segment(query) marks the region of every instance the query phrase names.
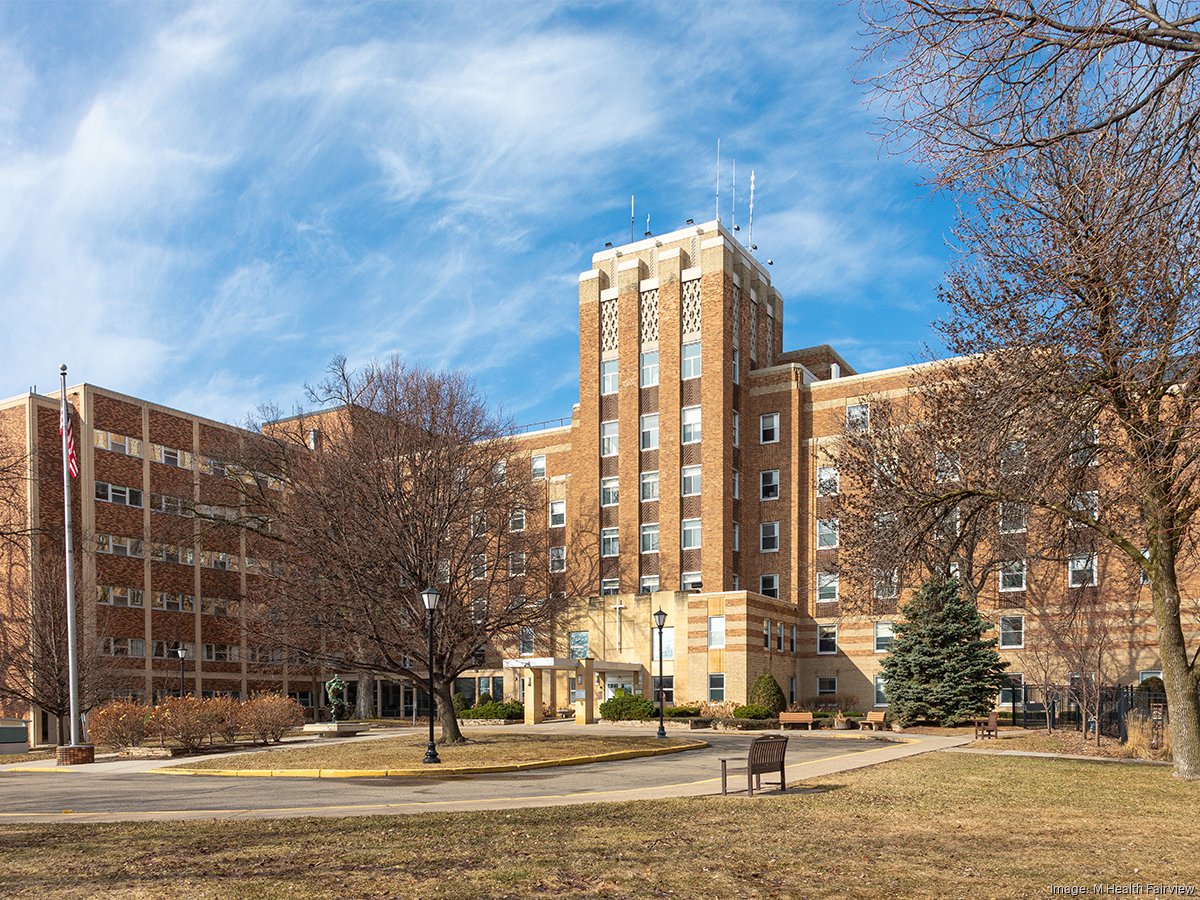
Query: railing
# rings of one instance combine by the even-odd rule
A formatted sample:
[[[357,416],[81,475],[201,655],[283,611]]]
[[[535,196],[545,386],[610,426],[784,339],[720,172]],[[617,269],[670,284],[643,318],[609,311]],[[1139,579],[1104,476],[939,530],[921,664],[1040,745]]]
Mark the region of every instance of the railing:
[[[567,416],[530,423],[518,425],[514,427],[514,433],[517,434],[552,428],[568,426],[572,423],[572,417]]]

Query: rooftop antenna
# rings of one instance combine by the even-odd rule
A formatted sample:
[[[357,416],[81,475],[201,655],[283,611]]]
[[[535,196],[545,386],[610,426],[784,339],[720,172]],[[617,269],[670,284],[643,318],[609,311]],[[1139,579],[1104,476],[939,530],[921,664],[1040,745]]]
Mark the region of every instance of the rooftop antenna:
[[[754,202],[755,180],[755,170],[752,168],[750,183],[749,218],[749,231],[748,240],[753,250],[753,222]]]
[[[634,198],[634,194],[631,194],[631,208],[630,231],[630,243],[633,243],[635,239],[634,230],[635,232]]]
[[[716,206],[715,214],[717,222],[720,222],[719,206],[720,188],[720,140],[718,137],[717,142],[716,173],[716,192],[715,190]]]
[[[736,222],[736,158],[733,158],[732,165],[732,189],[731,212],[731,222],[734,231],[738,230]]]

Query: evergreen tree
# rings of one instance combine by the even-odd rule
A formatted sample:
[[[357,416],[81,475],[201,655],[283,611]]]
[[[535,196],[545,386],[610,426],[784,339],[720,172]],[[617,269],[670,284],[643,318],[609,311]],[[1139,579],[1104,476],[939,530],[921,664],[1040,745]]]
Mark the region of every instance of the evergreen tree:
[[[763,674],[757,677],[750,690],[748,700],[749,705],[757,705],[769,710],[776,715],[785,709],[787,704],[786,699],[779,684],[771,674]]]
[[[957,725],[992,710],[1003,679],[1002,671],[1009,664],[1000,660],[995,639],[982,640],[982,633],[991,627],[980,615],[975,604],[963,598],[956,579],[934,579],[925,583],[901,609],[903,619],[895,624],[895,639],[882,665],[890,715],[900,726],[923,720],[942,725]]]

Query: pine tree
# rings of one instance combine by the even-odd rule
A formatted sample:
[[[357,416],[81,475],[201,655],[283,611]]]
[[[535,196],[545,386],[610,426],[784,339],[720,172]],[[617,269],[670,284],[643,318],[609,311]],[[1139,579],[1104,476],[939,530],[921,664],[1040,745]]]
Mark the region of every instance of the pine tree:
[[[974,603],[963,598],[956,579],[935,579],[925,583],[901,609],[903,619],[895,624],[895,639],[882,665],[890,716],[901,726],[922,720],[941,725],[956,725],[987,713],[992,709],[1003,679],[1002,672],[1009,664],[1000,660],[995,639],[984,640],[981,635],[992,626],[981,617]]]
[[[771,674],[763,674],[757,677],[750,690],[748,700],[749,704],[763,707],[777,714],[786,708],[787,702],[780,685]]]

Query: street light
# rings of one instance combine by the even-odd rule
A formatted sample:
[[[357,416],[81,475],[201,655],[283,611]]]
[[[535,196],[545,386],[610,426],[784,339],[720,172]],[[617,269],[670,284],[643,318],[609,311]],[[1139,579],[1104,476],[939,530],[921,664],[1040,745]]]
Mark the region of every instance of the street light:
[[[661,608],[652,615],[658,629],[659,643],[659,689],[658,693],[659,707],[659,724],[657,738],[667,738],[664,723],[664,709],[665,705],[664,692],[663,660],[664,654],[664,626],[667,615]]]
[[[434,691],[434,613],[440,599],[440,593],[435,587],[429,587],[420,593],[427,612],[428,636],[428,659],[429,663],[428,680],[430,703],[429,736],[426,752],[423,763],[429,764],[442,762],[438,756],[434,739],[434,717],[436,710],[436,703]]]
[[[180,664],[180,697],[183,698],[185,691],[185,665],[186,649],[185,645],[181,642],[179,647],[175,651],[179,658]]]

